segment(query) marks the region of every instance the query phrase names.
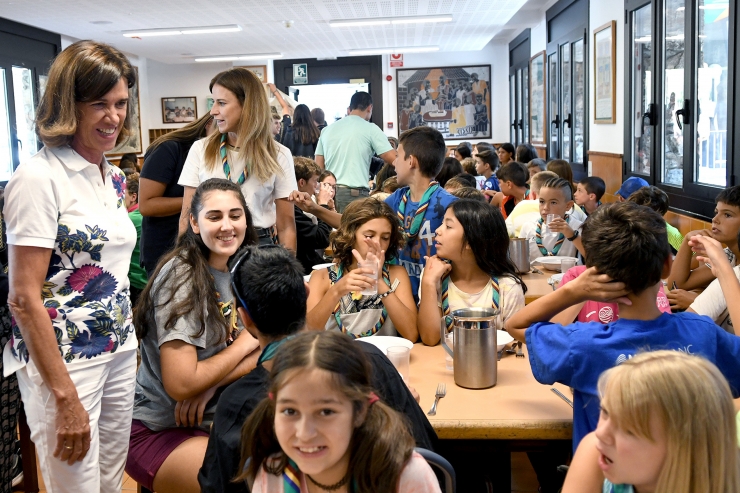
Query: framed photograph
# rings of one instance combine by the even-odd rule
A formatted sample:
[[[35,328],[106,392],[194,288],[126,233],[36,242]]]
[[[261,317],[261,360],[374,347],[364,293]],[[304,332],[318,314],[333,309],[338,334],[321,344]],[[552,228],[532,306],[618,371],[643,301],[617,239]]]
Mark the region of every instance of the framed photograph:
[[[491,65],[398,69],[396,77],[397,87],[397,109],[399,133],[418,126],[430,126],[440,131],[446,140],[464,140],[472,138],[491,138]]]
[[[168,98],[161,98],[162,104],[162,115],[163,123],[187,123],[195,121],[198,118],[197,111],[196,97],[172,97]]]
[[[530,131],[531,135],[530,140],[532,144],[546,144],[546,125],[547,117],[546,112],[547,108],[546,101],[547,82],[546,75],[546,52],[542,51],[531,58],[529,66],[530,94]]]
[[[256,74],[262,83],[268,83],[267,76],[267,68],[266,64],[261,66],[245,66],[243,67],[251,71]]]
[[[141,128],[140,109],[139,84],[138,67],[134,66],[136,73],[137,82],[133,87],[129,89],[129,94],[128,111],[130,112],[131,124],[131,133],[129,137],[115,148],[105,155],[109,156],[120,156],[124,154],[131,153],[141,154],[143,152],[142,145]]]
[[[594,88],[594,118],[596,124],[612,124],[616,122],[616,21],[611,21],[594,30],[594,65],[595,69]]]

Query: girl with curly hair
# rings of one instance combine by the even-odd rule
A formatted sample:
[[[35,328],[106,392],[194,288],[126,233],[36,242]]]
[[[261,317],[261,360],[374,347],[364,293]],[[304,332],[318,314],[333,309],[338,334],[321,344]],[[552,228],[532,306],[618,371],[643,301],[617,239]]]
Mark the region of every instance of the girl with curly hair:
[[[373,198],[368,198],[353,202],[347,206],[342,216],[339,229],[333,232],[330,239],[334,253],[335,263],[328,268],[312,272],[309,284],[310,288],[307,319],[308,325],[315,330],[339,330],[355,337],[363,337],[375,335],[400,335],[414,343],[418,338],[416,323],[417,315],[409,278],[404,266],[390,265],[390,261],[396,256],[404,240],[395,213],[388,205]],[[358,267],[358,262],[378,261],[377,277],[372,279],[373,269]],[[373,288],[377,284],[377,295],[361,295],[362,291]]]

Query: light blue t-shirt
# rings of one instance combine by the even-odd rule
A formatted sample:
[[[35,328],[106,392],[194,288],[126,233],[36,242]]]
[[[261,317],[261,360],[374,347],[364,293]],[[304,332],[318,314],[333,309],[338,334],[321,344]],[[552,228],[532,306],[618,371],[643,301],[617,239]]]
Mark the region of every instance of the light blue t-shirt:
[[[457,199],[440,187],[433,193],[421,227],[417,236],[413,241],[409,241],[399,252],[399,264],[405,268],[409,276],[415,301],[418,305],[418,296],[421,272],[425,264],[424,256],[432,256],[436,254],[434,243],[435,230],[442,224],[446,208]],[[410,187],[405,187],[398,189],[384,201],[396,212],[403,196]],[[419,202],[413,202],[409,200],[406,205],[405,212],[404,228],[407,232],[415,213],[419,206]]]
[[[686,312],[673,314],[664,313],[656,319],[645,321],[621,318],[609,324],[594,322],[583,323],[578,322],[565,326],[548,322],[536,323],[526,330],[525,336],[533,375],[538,382],[549,385],[558,382],[574,389],[573,410],[573,448],[574,452],[583,437],[596,429],[600,412],[600,401],[597,388],[598,378],[604,371],[633,357],[639,352],[669,349],[700,355],[716,365],[728,381],[734,397],[738,397],[740,389],[740,337],[728,333],[713,322],[709,317]]]
[[[357,188],[368,187],[370,162],[373,154],[380,155],[393,149],[387,137],[378,126],[355,115],[350,115],[324,128],[322,132],[314,154],[323,156],[325,161],[325,169],[332,172],[336,176],[337,184]]]

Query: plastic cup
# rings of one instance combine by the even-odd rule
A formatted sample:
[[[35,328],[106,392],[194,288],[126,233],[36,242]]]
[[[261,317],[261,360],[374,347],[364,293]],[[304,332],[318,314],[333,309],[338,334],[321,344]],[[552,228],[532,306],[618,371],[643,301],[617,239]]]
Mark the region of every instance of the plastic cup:
[[[445,351],[445,363],[446,369],[451,371],[455,369],[454,368],[453,357],[451,356]],[[450,332],[445,335],[445,341],[450,348],[454,353],[454,332]]]
[[[547,214],[546,219],[546,224],[549,226],[553,220],[559,218],[560,216],[556,214]]]
[[[576,258],[563,258],[561,261],[561,272],[564,273],[568,271],[571,268],[575,267],[577,260]]]
[[[409,379],[410,363],[410,352],[409,348],[402,346],[392,346],[387,348],[387,357],[401,375],[404,381],[408,383]]]
[[[378,291],[377,289],[378,267],[378,261],[365,261],[363,262],[358,262],[358,268],[365,269],[371,269],[373,273],[369,274],[365,274],[373,285],[369,288],[362,291],[361,290],[361,294],[367,296],[377,295]]]

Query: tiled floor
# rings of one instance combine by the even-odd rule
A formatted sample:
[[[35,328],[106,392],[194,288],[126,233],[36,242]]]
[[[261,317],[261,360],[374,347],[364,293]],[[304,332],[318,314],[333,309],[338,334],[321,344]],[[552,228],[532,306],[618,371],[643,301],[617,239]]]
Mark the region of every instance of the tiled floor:
[[[538,483],[534,472],[525,453],[520,452],[512,453],[512,493],[536,493],[538,489]],[[123,491],[124,493],[138,490],[136,482],[124,473]],[[40,492],[46,493],[40,471],[38,472]]]

